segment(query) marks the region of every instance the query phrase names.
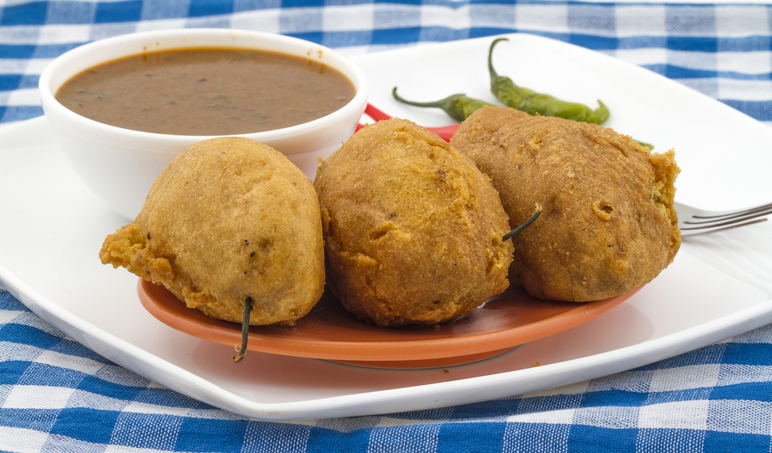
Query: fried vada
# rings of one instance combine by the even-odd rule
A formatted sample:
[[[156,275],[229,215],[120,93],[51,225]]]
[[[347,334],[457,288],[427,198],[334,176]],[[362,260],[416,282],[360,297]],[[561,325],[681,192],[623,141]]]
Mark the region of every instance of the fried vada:
[[[538,222],[513,239],[515,247],[511,278],[524,286],[529,293],[539,298],[580,302],[604,299],[625,293],[648,283],[673,261],[681,242],[673,201],[675,193],[674,182],[679,171],[673,150],[657,155],[630,138],[605,127],[552,117],[532,116],[510,108],[486,107],[475,112],[459,128],[450,142],[489,176],[500,195],[511,224],[516,225],[528,218],[535,202],[541,204],[543,211]]]
[[[100,254],[102,263],[125,268],[144,279],[164,286],[192,309],[196,309],[213,318],[242,323],[246,298],[251,298],[250,325],[290,324],[305,315],[321,297],[325,281],[324,254],[319,204],[312,182],[282,154],[268,146],[245,138],[216,138],[194,144],[175,157],[154,183],[137,219],[105,238]]]
[[[509,286],[507,275],[513,252],[512,243],[501,239],[509,230],[508,219],[497,193],[489,181],[470,161],[438,136],[407,120],[391,119],[367,126],[348,140],[319,167],[314,183],[320,202],[327,260],[328,287],[344,307],[362,319],[380,326],[393,326],[409,324],[436,324],[463,316],[492,296],[502,292]]]

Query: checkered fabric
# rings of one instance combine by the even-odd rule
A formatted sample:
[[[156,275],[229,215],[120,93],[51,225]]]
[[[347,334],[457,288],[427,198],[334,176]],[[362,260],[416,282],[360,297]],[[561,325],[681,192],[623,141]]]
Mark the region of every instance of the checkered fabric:
[[[589,451],[650,452],[667,451],[772,452],[772,325],[695,351],[619,374],[519,397],[450,408],[375,416],[282,423],[251,420],[212,407],[166,389],[100,357],[41,320],[7,292],[0,290],[0,450],[14,452],[59,451],[108,452],[157,451],[356,452]],[[395,0],[391,2],[356,0],[303,1],[297,0],[36,1],[0,0],[0,123],[29,119],[42,114],[36,87],[40,71],[57,55],[91,40],[142,30],[189,27],[217,27],[251,29],[292,35],[327,45],[350,55],[437,41],[448,41],[508,32],[532,33],[576,44],[635,63],[701,91],[772,126],[772,7],[761,4],[686,4],[507,1],[501,0]]]

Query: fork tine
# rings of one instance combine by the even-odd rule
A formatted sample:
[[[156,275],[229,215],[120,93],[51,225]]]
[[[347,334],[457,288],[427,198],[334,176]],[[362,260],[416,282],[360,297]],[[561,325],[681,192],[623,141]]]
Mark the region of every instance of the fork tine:
[[[732,218],[743,217],[747,215],[764,215],[769,214],[772,209],[772,203],[744,210],[720,214],[702,215],[693,215],[692,218],[699,219],[708,219],[705,221],[724,219],[730,219]]]
[[[718,212],[701,211],[675,202],[676,208],[679,214],[679,227],[681,230],[681,236],[685,238],[695,236],[703,235],[759,223],[768,220],[766,216],[772,214],[772,203],[741,210]]]
[[[713,225],[709,225],[694,227],[681,227],[682,232],[681,237],[684,238],[699,236],[732,229],[750,225],[767,221],[767,218],[759,218],[746,222],[734,223],[728,222],[725,226]]]
[[[694,214],[680,223],[681,234],[684,238],[703,235],[759,223],[767,220],[766,215],[772,214],[772,204],[762,206],[732,213],[714,214]]]
[[[699,226],[699,225],[718,226],[728,225],[762,217],[772,214],[772,204],[739,212],[720,215],[693,215],[691,219],[688,220],[684,220],[684,224]],[[701,219],[696,221],[692,219]]]

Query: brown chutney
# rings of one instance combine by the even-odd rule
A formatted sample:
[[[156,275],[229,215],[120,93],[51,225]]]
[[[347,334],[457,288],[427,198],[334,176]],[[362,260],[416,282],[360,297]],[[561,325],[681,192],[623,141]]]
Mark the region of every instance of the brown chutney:
[[[341,108],[355,96],[356,89],[350,80],[334,68],[312,59],[263,50],[219,48],[190,48],[144,53],[114,60],[90,68],[72,77],[56,93],[55,98],[67,108],[87,118],[111,125],[139,131],[183,135],[232,135],[259,132],[292,126],[320,118]]]

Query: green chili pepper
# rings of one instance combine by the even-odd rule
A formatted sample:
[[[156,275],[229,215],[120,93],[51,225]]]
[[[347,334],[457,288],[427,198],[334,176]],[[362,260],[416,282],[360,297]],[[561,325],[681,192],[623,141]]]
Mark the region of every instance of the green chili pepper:
[[[464,94],[455,94],[438,101],[428,102],[418,102],[406,100],[397,94],[397,86],[392,91],[393,97],[398,101],[410,105],[421,107],[431,107],[443,109],[450,117],[458,121],[463,121],[469,117],[472,113],[481,108],[487,106],[493,106],[495,105],[481,100],[468,97]]]
[[[247,297],[244,304],[244,308],[242,324],[242,342],[240,351],[237,348],[238,355],[232,358],[234,363],[238,363],[245,357],[248,342],[249,322],[252,299],[251,297]]]
[[[542,211],[542,206],[538,203],[536,203],[535,208],[536,209],[533,215],[527,220],[522,224],[512,230],[508,233],[503,236],[502,240],[506,241],[515,236],[521,232],[535,221],[540,215]]]
[[[593,110],[582,104],[560,100],[550,95],[539,93],[529,89],[517,86],[510,78],[498,75],[494,69],[492,63],[493,48],[498,42],[508,40],[507,38],[500,38],[493,41],[490,47],[488,62],[491,81],[491,92],[506,105],[532,115],[552,116],[584,122],[602,124],[608,119],[609,112],[606,106],[599,100],[599,109]]]

